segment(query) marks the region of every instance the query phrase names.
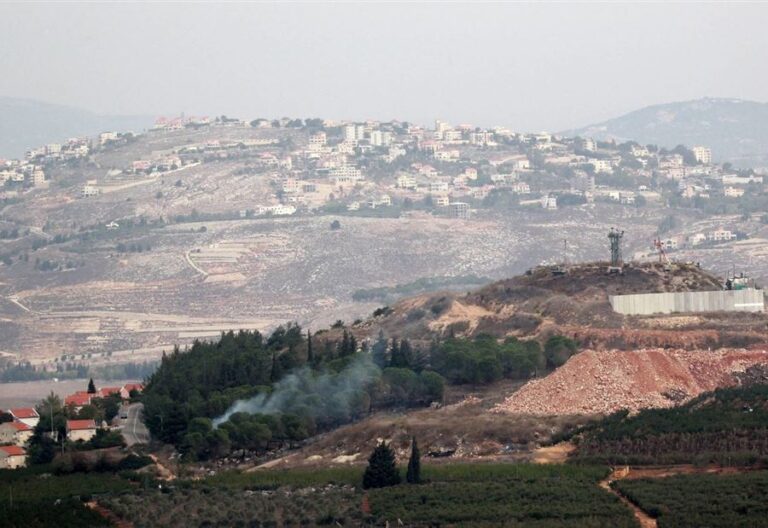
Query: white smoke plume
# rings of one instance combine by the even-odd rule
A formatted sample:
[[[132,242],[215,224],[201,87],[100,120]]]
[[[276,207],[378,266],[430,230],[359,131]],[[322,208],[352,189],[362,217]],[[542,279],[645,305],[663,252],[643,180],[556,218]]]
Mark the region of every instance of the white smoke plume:
[[[314,418],[345,413],[349,410],[352,399],[372,381],[379,377],[380,371],[368,355],[359,355],[339,373],[315,373],[309,367],[304,367],[286,376],[274,384],[272,392],[259,394],[247,400],[238,400],[222,415],[213,420],[214,428],[226,422],[234,413],[243,412],[253,414],[279,414],[293,412],[299,407]]]

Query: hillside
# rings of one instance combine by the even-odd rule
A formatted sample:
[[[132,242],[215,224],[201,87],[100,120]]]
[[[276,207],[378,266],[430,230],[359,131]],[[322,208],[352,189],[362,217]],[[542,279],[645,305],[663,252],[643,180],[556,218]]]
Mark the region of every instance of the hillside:
[[[81,109],[33,100],[7,97],[0,97],[0,158],[23,158],[26,150],[48,143],[61,142],[73,136],[92,136],[105,131],[141,131],[151,126],[154,119],[148,116],[116,116],[100,115]]]
[[[703,145],[711,148],[714,159],[721,162],[729,161],[738,166],[766,166],[768,162],[768,104],[759,102],[719,98],[705,98],[696,100],[663,104],[646,107],[603,122],[564,132],[568,135],[575,135],[602,140],[616,139],[617,141],[634,140],[644,144],[654,144],[669,148],[679,145]]]
[[[554,275],[548,267],[537,267],[522,275],[493,283],[476,291],[463,294],[446,292],[405,299],[391,307],[391,313],[371,319],[363,326],[370,329],[382,328],[386,332],[411,338],[429,340],[433,334],[443,335],[474,336],[486,333],[499,337],[535,338],[542,340],[553,334],[568,335],[587,347],[601,349],[629,349],[649,347],[669,347],[689,349],[723,346],[740,347],[765,343],[764,329],[765,317],[761,314],[685,314],[636,318],[621,316],[611,309],[608,297],[616,294],[718,290],[722,288],[721,279],[693,264],[676,264],[670,272],[656,263],[634,264],[628,267],[623,275],[606,275],[604,262],[572,266],[567,275]]]

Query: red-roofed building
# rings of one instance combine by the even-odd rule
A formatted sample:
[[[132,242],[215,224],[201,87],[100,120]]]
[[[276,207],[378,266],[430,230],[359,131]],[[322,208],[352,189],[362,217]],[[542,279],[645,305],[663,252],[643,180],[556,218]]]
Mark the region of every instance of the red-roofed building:
[[[139,383],[130,383],[124,385],[120,390],[120,392],[122,399],[129,399],[131,391],[135,391],[140,394],[143,390],[143,384]]]
[[[21,421],[33,429],[38,423],[40,418],[37,412],[34,408],[15,408],[8,411],[13,417],[16,420]]]
[[[95,421],[91,419],[86,420],[68,420],[66,425],[67,431],[67,439],[74,442],[79,441],[88,441],[95,436],[97,429]]]
[[[100,389],[99,389],[94,397],[101,398],[105,398],[111,395],[116,394],[121,394],[121,387],[105,387]]]
[[[26,451],[22,448],[18,446],[0,446],[0,469],[14,469],[26,466]]]
[[[75,393],[66,397],[65,400],[65,406],[69,407],[73,406],[75,411],[79,411],[83,407],[91,404],[91,399],[93,395],[85,391],[79,391]]]
[[[33,433],[33,429],[26,424],[20,421],[13,421],[0,424],[0,444],[26,445]]]

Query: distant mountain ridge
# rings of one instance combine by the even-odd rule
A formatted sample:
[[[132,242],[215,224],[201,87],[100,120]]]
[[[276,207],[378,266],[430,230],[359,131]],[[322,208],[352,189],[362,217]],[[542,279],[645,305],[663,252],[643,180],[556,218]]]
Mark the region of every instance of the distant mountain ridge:
[[[615,139],[619,141],[634,140],[642,144],[651,143],[670,148],[683,144],[687,146],[701,145],[710,147],[715,161],[728,162],[744,167],[768,167],[768,103],[726,98],[704,98],[695,100],[649,106],[606,121],[581,128],[564,131],[564,135],[589,137],[599,140]]]
[[[37,147],[47,143],[60,142],[74,136],[94,135],[104,131],[140,131],[151,126],[154,118],[147,116],[117,116],[101,115],[82,109],[29,99],[9,97],[0,97],[0,158],[21,158],[28,149]]]

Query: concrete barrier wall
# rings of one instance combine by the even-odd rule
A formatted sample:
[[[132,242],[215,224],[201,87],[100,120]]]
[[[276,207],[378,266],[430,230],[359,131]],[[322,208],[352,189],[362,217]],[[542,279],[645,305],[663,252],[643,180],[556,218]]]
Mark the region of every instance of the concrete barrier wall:
[[[609,300],[614,311],[626,315],[643,315],[681,313],[727,311],[764,312],[764,297],[763,290],[751,289],[733,290],[698,292],[664,293],[646,294],[637,294],[610,296]]]

